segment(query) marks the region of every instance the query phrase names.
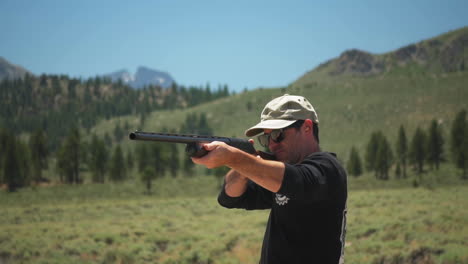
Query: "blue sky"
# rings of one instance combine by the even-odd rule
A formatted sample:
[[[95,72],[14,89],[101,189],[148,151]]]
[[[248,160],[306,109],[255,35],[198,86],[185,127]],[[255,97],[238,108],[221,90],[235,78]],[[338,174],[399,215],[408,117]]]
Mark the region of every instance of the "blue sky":
[[[215,88],[220,84],[227,84],[231,90],[254,89],[260,87],[271,87],[286,86],[321,63],[338,56],[347,49],[356,48],[374,53],[383,53],[468,25],[468,0],[433,0],[352,1],[294,1],[215,0],[208,1],[154,0],[122,1],[0,0],[0,23],[2,30],[0,44],[0,56],[37,74],[67,74],[73,77],[87,78],[126,68],[132,73],[141,65],[167,72],[181,85],[210,85]]]

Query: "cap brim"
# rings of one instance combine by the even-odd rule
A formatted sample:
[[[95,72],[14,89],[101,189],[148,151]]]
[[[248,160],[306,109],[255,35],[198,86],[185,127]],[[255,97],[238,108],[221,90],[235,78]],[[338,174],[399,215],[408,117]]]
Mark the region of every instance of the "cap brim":
[[[279,129],[284,128],[292,124],[298,120],[265,120],[250,128],[245,131],[245,135],[249,137],[251,137],[259,134],[263,132],[264,129]]]

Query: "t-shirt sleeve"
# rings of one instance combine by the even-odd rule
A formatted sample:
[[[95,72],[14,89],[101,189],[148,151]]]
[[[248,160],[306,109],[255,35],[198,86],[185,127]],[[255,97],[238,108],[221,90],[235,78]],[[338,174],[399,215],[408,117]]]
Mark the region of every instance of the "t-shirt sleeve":
[[[232,197],[226,194],[225,189],[225,184],[223,184],[221,191],[218,196],[218,203],[224,207],[229,208],[238,208],[250,210],[261,209],[267,209],[271,208],[273,200],[273,194],[269,191],[259,186],[253,182],[249,181],[247,188],[243,195],[236,197]]]
[[[329,185],[330,179],[328,178],[333,176],[337,172],[333,172],[332,164],[326,160],[314,159],[306,159],[303,163],[295,165],[286,164],[283,181],[280,189],[278,193],[286,196],[292,199],[303,200],[307,200],[313,202],[325,201],[329,199]]]

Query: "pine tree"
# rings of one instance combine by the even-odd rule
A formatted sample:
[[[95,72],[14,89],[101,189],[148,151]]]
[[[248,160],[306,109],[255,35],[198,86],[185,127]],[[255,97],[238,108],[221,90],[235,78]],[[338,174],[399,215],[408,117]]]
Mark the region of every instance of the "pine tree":
[[[354,146],[352,146],[348,163],[347,169],[351,176],[356,176],[356,177],[361,175],[362,173],[362,163],[357,150]]]
[[[366,162],[366,169],[369,171],[375,171],[376,167],[376,160],[380,139],[382,137],[382,133],[379,131],[375,132],[373,132],[369,141],[367,145],[366,152],[365,160]]]
[[[104,141],[100,139],[94,134],[92,138],[91,144],[89,148],[89,155],[90,155],[89,159],[88,166],[92,174],[92,181],[98,183],[104,183],[108,160],[108,153]]]
[[[389,175],[388,172],[393,162],[393,154],[389,143],[385,136],[381,134],[378,142],[378,149],[377,151],[375,165],[376,175],[378,179],[387,180],[389,179]]]
[[[5,131],[0,127],[0,149],[4,151],[0,151],[0,184],[4,183],[5,181],[3,173],[4,158],[6,157],[5,153],[6,147],[8,143],[9,139],[8,133]]]
[[[177,172],[179,169],[179,152],[176,144],[170,144],[170,150],[169,167],[172,178],[177,176]]]
[[[7,190],[10,192],[13,192],[20,188],[27,186],[29,183],[30,163],[28,150],[25,145],[18,140],[11,134],[5,134],[6,143],[3,150],[3,160],[0,160],[1,164],[2,171],[0,172],[3,176],[4,182],[7,186]]]
[[[151,159],[150,163],[152,164],[157,177],[162,177],[164,176],[167,169],[168,168],[170,168],[169,163],[169,157],[168,155],[169,151],[168,151],[170,144],[158,143],[160,144],[155,144],[151,145],[150,150],[150,155]]]
[[[429,129],[428,136],[428,146],[427,144],[428,152],[428,161],[431,166],[431,168],[434,168],[438,170],[441,162],[442,162],[444,153],[443,149],[444,143],[443,137],[442,136],[442,132],[440,127],[436,120],[432,120],[431,125]]]
[[[118,121],[116,126],[114,128],[114,139],[117,141],[121,141],[125,135],[125,131],[121,128],[120,121]]]
[[[31,153],[32,176],[32,180],[36,182],[43,180],[42,175],[42,170],[47,169],[48,165],[47,158],[48,160],[48,152],[46,138],[43,130],[36,130],[30,138],[29,142],[29,146]]]
[[[156,178],[156,174],[153,168],[149,167],[146,167],[141,174],[141,179],[144,184],[145,184],[146,188],[147,194],[151,194],[152,185],[152,181]]]
[[[425,161],[427,157],[426,153],[427,149],[427,142],[426,135],[423,130],[419,127],[417,127],[417,128],[411,142],[410,155],[410,160],[411,164],[415,166],[418,173],[419,175],[423,172],[424,161]]]
[[[402,176],[402,172],[401,167],[399,162],[398,161],[396,167],[395,171],[395,175],[397,179],[400,179]]]
[[[456,116],[453,122],[451,132],[451,150],[452,154],[455,164],[458,168],[462,170],[462,178],[468,178],[467,172],[468,166],[468,129],[467,114],[466,110],[461,110]]]
[[[126,179],[126,170],[124,158],[122,150],[120,146],[121,145],[117,145],[114,151],[110,161],[110,167],[109,169],[110,179],[114,181],[122,181]]]
[[[402,166],[402,174],[397,174],[403,176],[403,178],[407,178],[406,169],[408,154],[408,146],[406,134],[403,125],[401,125],[399,129],[396,148],[397,155],[398,165]]]
[[[79,174],[80,170],[79,170],[81,162],[81,143],[80,134],[78,128],[74,127],[71,131],[69,135],[65,140],[57,153],[57,170],[61,178],[61,180],[71,184],[75,183],[82,183],[82,181]]]
[[[137,157],[137,164],[138,170],[141,174],[146,168],[147,167],[151,167],[151,163],[149,159],[149,146],[143,143],[137,143],[135,152]]]

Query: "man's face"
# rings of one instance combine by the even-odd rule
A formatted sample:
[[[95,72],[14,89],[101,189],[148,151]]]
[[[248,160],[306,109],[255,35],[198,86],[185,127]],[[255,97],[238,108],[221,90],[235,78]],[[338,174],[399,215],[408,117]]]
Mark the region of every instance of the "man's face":
[[[280,161],[291,164],[295,164],[301,162],[301,149],[300,145],[302,141],[303,142],[300,128],[288,128],[283,131],[283,137],[284,139],[280,142],[276,142],[271,139],[269,141],[269,146],[270,151],[274,153],[278,161]],[[268,135],[272,130],[267,129],[263,132]]]

